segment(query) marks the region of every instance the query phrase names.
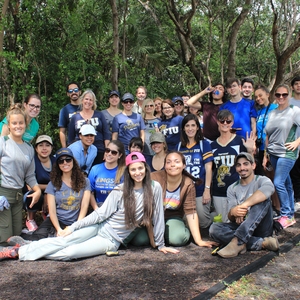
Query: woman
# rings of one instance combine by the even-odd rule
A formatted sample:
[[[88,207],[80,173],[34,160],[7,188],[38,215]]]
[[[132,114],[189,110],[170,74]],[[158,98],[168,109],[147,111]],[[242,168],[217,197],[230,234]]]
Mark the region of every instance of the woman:
[[[40,112],[41,108],[41,101],[40,97],[36,94],[29,94],[25,99],[23,105],[20,104],[15,104],[18,105],[20,109],[23,106],[23,109],[25,113],[27,126],[23,135],[23,140],[30,143],[35,137],[37,135],[39,128],[39,124],[36,120]],[[0,131],[2,136],[9,135],[8,121],[5,117],[0,124]]]
[[[159,97],[156,97],[154,100],[155,107],[154,116],[158,118],[161,118],[162,114],[162,103],[163,99]]]
[[[8,239],[8,243],[13,246],[19,242],[26,243],[22,239],[33,241],[35,241],[52,236],[62,236],[63,229],[77,221],[82,219],[86,216],[90,199],[90,184],[88,179],[83,174],[77,162],[74,158],[72,151],[67,148],[61,148],[56,153],[56,163],[53,164],[53,168],[50,174],[50,180],[44,192],[47,194],[47,202],[49,211],[49,215],[39,227],[38,229],[31,234],[22,235],[22,238],[18,237],[14,236]]]
[[[265,169],[269,160],[275,172],[274,177],[274,185],[280,201],[280,217],[278,221],[284,229],[296,223],[294,216],[294,198],[292,182],[289,174],[298,156],[298,147],[300,144],[300,138],[296,139],[296,131],[300,124],[300,109],[297,107],[289,104],[289,100],[291,93],[289,86],[283,84],[276,87],[275,91],[275,95],[278,107],[270,113],[268,122],[265,128],[266,136],[266,149],[263,161],[263,166]]]
[[[120,99],[120,94],[118,91],[114,90],[111,90],[109,94],[109,106],[106,110],[102,110],[102,114],[103,114],[107,122],[110,131],[112,134],[112,126],[113,118],[120,113],[121,113],[121,110],[119,109]]]
[[[124,146],[120,141],[112,139],[105,150],[104,159],[104,163],[96,165],[92,168],[90,172],[88,177],[90,181],[91,185],[91,200],[90,202],[93,209],[95,210],[102,205],[109,194],[114,187],[119,184],[123,181],[123,175],[125,168],[125,150]]]
[[[41,191],[38,185],[35,175],[34,152],[33,147],[22,139],[26,126],[26,114],[17,106],[12,106],[8,112],[6,118],[8,123],[9,135],[0,138],[0,164],[1,178],[0,195],[4,196],[5,208],[0,213],[0,226],[1,230],[0,239],[0,245],[6,245],[6,240],[13,235],[20,235],[22,228],[22,216],[23,198],[22,189],[24,185],[24,180],[34,192],[27,197],[32,198],[29,208],[32,208],[35,203],[37,203],[41,195]]]
[[[47,212],[47,195],[45,192],[46,187],[50,180],[50,174],[52,167],[55,162],[55,157],[51,154],[53,149],[53,143],[51,137],[47,135],[40,135],[37,139],[35,145],[35,153],[34,157],[35,165],[35,172],[37,181],[42,193],[40,198],[38,202],[31,209],[27,207],[31,204],[29,203],[25,202],[25,208],[27,211],[27,215],[26,226],[29,232],[35,231],[38,227],[35,221],[36,212],[39,211]],[[24,192],[30,192],[27,188]]]
[[[150,141],[150,137],[152,133],[157,132],[158,132],[158,124],[160,120],[160,119],[154,116],[154,103],[152,99],[148,98],[143,101],[142,108],[142,116],[144,120],[145,128],[145,135],[144,152],[142,152],[146,155],[154,155],[154,153],[151,148]]]
[[[107,199],[102,206],[85,218],[72,224],[61,233],[62,237],[47,239],[31,243],[31,244],[4,249],[0,253],[0,259],[9,258],[17,258],[19,255],[19,260],[36,260],[43,257],[48,259],[63,260],[69,260],[103,254],[109,251],[117,251],[121,244],[126,244],[130,238],[131,233],[142,224],[147,227],[150,240],[153,247],[158,247],[158,250],[164,253],[178,253],[179,251],[165,246],[163,236],[164,231],[163,222],[162,190],[160,185],[155,182],[151,182],[150,176],[150,172],[146,164],[144,156],[141,153],[133,152],[126,157],[126,168],[124,174],[124,183],[112,190]]]
[[[198,103],[191,106],[188,106],[187,113],[187,114],[191,114],[195,115],[198,119],[200,124],[201,129],[203,132],[203,116],[201,110],[201,105],[202,104]]]
[[[79,108],[79,112],[73,115],[70,121],[68,133],[68,142],[72,143],[77,140],[79,140],[79,133],[80,129],[83,124],[91,124],[95,129],[97,134],[95,137],[94,145],[97,147],[97,155],[94,161],[94,164],[100,163],[103,161],[104,151],[110,139],[111,139],[111,135],[106,121],[104,116],[101,112],[96,110],[97,107],[96,102],[96,96],[91,90],[87,90],[82,94],[81,99],[81,104]]]
[[[162,101],[162,107],[163,113],[161,123],[160,121],[158,125],[160,133],[161,132],[165,135],[167,144],[169,150],[175,150],[179,140],[180,140],[181,129],[181,125],[183,118],[184,117],[176,115],[174,103],[169,99],[167,99]]]
[[[210,189],[211,187],[212,175],[213,155],[211,151],[211,147],[209,142],[203,139],[202,133],[200,129],[200,124],[196,115],[189,114],[182,120],[182,129],[181,142],[178,146],[178,150],[185,156],[186,166],[185,170],[195,177],[201,179],[204,184],[196,186],[196,203],[197,211],[201,227],[206,228],[210,226],[212,222],[212,218],[210,214],[211,198]]]
[[[175,111],[176,115],[178,115],[184,117],[185,113],[184,115],[184,103],[182,97],[178,96],[176,96],[172,98],[172,102],[173,102],[175,107]]]
[[[151,172],[162,170],[164,167],[164,163],[166,155],[167,155],[168,149],[166,142],[165,137],[161,132],[154,132],[150,137],[150,144],[152,149],[155,154],[150,156],[146,156],[147,164],[149,165]]]
[[[256,138],[254,134],[251,132],[246,141],[242,137],[231,132],[234,119],[233,114],[228,110],[221,110],[217,116],[217,122],[220,134],[216,141],[211,142],[211,146],[214,157],[214,168],[212,184],[212,193],[215,210],[217,215],[222,214],[222,222],[227,222],[228,218],[227,199],[227,188],[239,179],[239,175],[236,170],[234,163],[236,156],[241,152],[248,152],[252,154],[255,148],[255,142]]]

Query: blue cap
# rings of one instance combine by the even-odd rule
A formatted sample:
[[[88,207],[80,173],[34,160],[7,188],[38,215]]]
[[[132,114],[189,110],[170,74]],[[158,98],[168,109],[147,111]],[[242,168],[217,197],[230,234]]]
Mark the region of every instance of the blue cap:
[[[134,100],[134,96],[130,93],[125,93],[122,98],[122,101],[129,100],[135,101]]]
[[[120,97],[120,93],[118,91],[114,90],[113,90],[111,92],[110,90],[109,97],[109,98],[114,95],[118,96],[119,97]]]
[[[63,148],[59,149],[56,153],[56,157],[57,161],[60,157],[64,156],[68,156],[73,158],[74,157],[72,152],[71,149],[67,148]]]
[[[178,96],[174,96],[172,99],[173,104],[174,103],[178,101],[181,101],[183,103],[184,102],[182,98],[183,97]]]

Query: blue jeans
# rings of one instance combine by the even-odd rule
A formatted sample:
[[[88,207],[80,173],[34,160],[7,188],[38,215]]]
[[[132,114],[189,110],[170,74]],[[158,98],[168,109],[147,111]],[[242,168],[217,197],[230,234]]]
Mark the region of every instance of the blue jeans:
[[[257,204],[251,207],[248,213],[247,217],[241,224],[237,224],[232,222],[228,223],[216,223],[212,224],[209,230],[209,234],[211,238],[222,245],[227,245],[234,237],[238,237],[238,244],[240,245],[244,243],[246,244],[248,250],[261,250],[264,237],[272,236],[273,230],[273,216],[271,202],[268,198],[267,200]]]
[[[296,161],[289,158],[285,158],[279,157],[272,155],[270,155],[270,160],[275,172],[274,177],[274,185],[280,201],[280,207],[281,205],[280,212],[281,216],[286,216],[291,219],[294,215],[294,195],[292,183],[291,179],[289,174]]]

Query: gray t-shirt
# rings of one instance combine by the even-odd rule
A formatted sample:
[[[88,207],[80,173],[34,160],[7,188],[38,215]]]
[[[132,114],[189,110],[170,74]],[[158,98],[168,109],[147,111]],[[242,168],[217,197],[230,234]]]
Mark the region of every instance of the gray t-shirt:
[[[290,105],[296,106],[300,108],[300,100],[296,100],[293,96],[289,101]],[[298,127],[296,133],[297,138],[299,138],[300,136],[300,127]]]

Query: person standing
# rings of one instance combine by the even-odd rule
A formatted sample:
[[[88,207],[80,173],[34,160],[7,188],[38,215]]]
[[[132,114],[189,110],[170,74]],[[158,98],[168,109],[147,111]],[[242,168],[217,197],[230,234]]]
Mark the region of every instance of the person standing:
[[[249,100],[253,100],[252,97],[253,97],[254,87],[254,81],[250,78],[243,78],[241,81],[241,92],[243,99]]]
[[[142,112],[142,105],[144,100],[146,99],[147,95],[147,90],[145,86],[139,86],[136,91],[136,96],[137,100],[134,104],[132,108],[132,110],[134,113],[141,114]]]

